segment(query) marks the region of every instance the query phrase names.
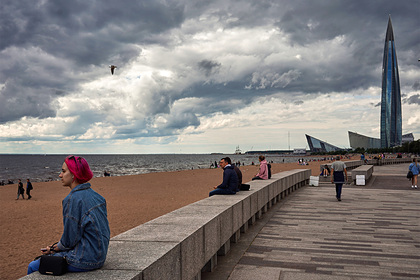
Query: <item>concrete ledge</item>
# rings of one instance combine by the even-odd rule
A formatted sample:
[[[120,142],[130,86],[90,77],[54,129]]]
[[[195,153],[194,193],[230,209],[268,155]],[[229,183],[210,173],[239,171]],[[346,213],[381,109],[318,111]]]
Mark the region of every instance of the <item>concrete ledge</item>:
[[[374,166],[372,165],[362,165],[352,170],[352,174],[351,174],[353,182],[356,182],[356,176],[361,175],[363,175],[365,179],[365,182],[369,181],[372,175],[374,170]]]
[[[407,163],[411,163],[413,159],[414,158],[386,158],[384,159],[372,159],[368,160],[368,164],[380,166],[385,165],[394,164]],[[420,159],[418,158],[417,158],[418,160]]]
[[[250,191],[242,191],[234,195],[216,195],[191,204],[171,212],[116,236],[111,239],[107,259],[104,266],[100,270],[84,273],[68,273],[60,277],[60,279],[136,279],[142,280],[157,279],[200,279],[202,270],[212,270],[217,263],[217,254],[225,254],[229,251],[231,242],[235,243],[239,240],[241,231],[246,231],[249,225],[259,218],[275,203],[280,199],[308,183],[311,173],[310,169],[298,169],[274,174],[271,179],[248,182],[251,186]],[[20,279],[51,279],[51,276],[43,276],[37,272]]]
[[[410,163],[414,159],[410,158],[386,158],[381,160],[377,159],[371,159],[367,161],[367,165],[376,165],[378,166],[391,164]],[[355,176],[353,179],[353,171],[360,166],[364,166],[365,165],[363,161],[361,160],[355,160],[353,161],[345,161],[346,167],[347,167],[347,171],[351,171],[352,175],[352,180],[355,180]],[[319,184],[321,184],[325,183],[330,184],[331,182],[331,177],[330,175],[326,177],[322,176],[319,176]],[[331,170],[331,164],[333,163],[326,163],[328,164],[322,164],[320,167],[320,172],[322,171],[324,166],[327,165],[330,170]],[[356,172],[358,176],[359,175],[363,175],[365,174],[360,174]]]

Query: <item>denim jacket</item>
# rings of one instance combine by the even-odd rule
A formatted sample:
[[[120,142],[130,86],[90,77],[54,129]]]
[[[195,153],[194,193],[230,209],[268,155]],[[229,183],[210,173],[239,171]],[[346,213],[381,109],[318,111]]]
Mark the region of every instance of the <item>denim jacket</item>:
[[[64,230],[61,238],[57,246],[62,251],[56,254],[66,257],[68,264],[77,268],[91,270],[102,267],[106,258],[110,236],[110,231],[107,216],[106,202],[103,197],[90,188],[90,183],[85,183],[77,186],[71,191],[63,201],[63,220]]]
[[[413,175],[418,175],[420,172],[420,168],[418,164],[415,164],[414,162],[409,165],[409,170],[412,171]]]

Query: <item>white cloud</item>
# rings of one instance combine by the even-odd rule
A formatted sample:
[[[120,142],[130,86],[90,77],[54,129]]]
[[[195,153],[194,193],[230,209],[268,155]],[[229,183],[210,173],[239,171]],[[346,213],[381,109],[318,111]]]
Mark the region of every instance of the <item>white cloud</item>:
[[[55,21],[53,17],[47,17],[36,23],[37,37],[21,35],[29,28],[28,19],[19,18],[20,12],[15,13],[18,34],[11,32],[5,48],[0,50],[0,123],[2,147],[0,152],[19,152],[22,142],[29,151],[32,143],[35,151],[42,151],[46,140],[59,144],[56,152],[73,147],[81,151],[110,152],[132,151],[137,152],[231,152],[236,145],[249,149],[287,148],[289,130],[293,139],[292,147],[306,147],[305,133],[339,146],[348,146],[347,131],[351,130],[374,137],[379,137],[379,107],[374,107],[380,100],[380,79],[384,30],[387,18],[379,20],[381,11],[365,9],[345,11],[349,4],[343,0],[333,7],[296,2],[287,3],[214,1],[193,5],[187,1],[173,6],[158,1],[149,7],[148,14],[137,10],[137,4],[130,5],[130,11],[114,5],[114,12],[127,14],[124,18],[117,17],[102,21],[109,4],[104,3],[104,10],[82,10],[75,23],[70,16],[66,22]],[[399,63],[402,91],[411,100],[411,104],[403,104],[403,129],[419,133],[416,97],[420,73],[416,65]],[[418,16],[402,4],[400,8],[408,14],[393,21],[393,25],[405,30],[418,25]],[[407,47],[398,53],[400,61],[408,61],[412,48]],[[357,23],[349,28],[356,14],[365,30],[360,30]],[[111,76],[108,66],[114,62],[118,67],[115,74]],[[233,144],[220,135],[232,135]],[[416,39],[409,38],[412,46],[418,45]],[[72,11],[63,6],[63,11],[71,15]],[[323,17],[327,10],[332,17]],[[398,40],[409,40],[397,35]]]

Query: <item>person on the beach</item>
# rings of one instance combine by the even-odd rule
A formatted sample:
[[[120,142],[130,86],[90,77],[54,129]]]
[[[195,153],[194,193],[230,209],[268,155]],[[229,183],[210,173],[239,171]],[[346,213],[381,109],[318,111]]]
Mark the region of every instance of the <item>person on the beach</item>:
[[[337,156],[335,161],[332,163],[331,168],[331,183],[335,183],[336,187],[336,197],[338,201],[341,201],[342,185],[346,182],[348,177],[347,174],[346,166],[344,162],[340,161],[340,156]]]
[[[30,193],[33,188],[32,183],[31,184],[30,179],[27,179],[26,193],[28,197],[28,200],[32,198],[32,195],[31,197]]]
[[[259,169],[259,171],[254,178],[251,179],[253,180],[267,180],[268,178],[268,172],[267,161],[265,160],[265,156],[261,155],[259,157],[260,164]]]
[[[213,189],[209,194],[209,196],[218,195],[231,195],[236,194],[238,186],[238,177],[235,171],[233,166],[228,162],[230,162],[230,158],[222,158],[219,163],[220,167],[224,169],[223,176],[223,182],[219,185],[214,187],[214,191]]]
[[[97,269],[103,266],[107,254],[110,236],[110,231],[107,216],[106,200],[103,197],[91,189],[91,184],[87,182],[94,176],[87,162],[84,158],[75,156],[68,156],[63,163],[60,175],[62,185],[71,189],[70,193],[66,196],[62,203],[63,207],[63,220],[64,230],[60,240],[58,243],[41,250],[43,254],[53,254],[57,256],[65,257],[68,264],[67,271],[72,272],[83,272]],[[40,258],[28,264],[28,275],[39,270]],[[56,222],[50,222],[47,227],[55,226]]]
[[[412,163],[409,166],[409,170],[412,171],[413,175],[412,179],[411,177],[412,185],[412,189],[416,189],[418,188],[417,184],[418,178],[418,176],[420,172],[420,167],[417,162],[417,160],[418,159],[414,158]]]
[[[22,199],[24,199],[24,191],[23,182],[22,184],[21,179],[18,179],[18,184],[17,199],[15,200],[18,200],[20,195],[22,196]]]

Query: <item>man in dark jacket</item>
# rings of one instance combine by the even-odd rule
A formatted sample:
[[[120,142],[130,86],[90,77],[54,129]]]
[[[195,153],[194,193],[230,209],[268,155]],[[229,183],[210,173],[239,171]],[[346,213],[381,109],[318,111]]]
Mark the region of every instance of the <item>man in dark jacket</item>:
[[[214,187],[214,190],[209,193],[209,196],[216,195],[225,195],[234,194],[237,192],[238,186],[238,177],[235,171],[233,166],[229,163],[230,159],[228,158],[222,158],[220,162],[219,163],[220,167],[224,169],[223,176],[223,182],[218,186]]]
[[[24,199],[24,191],[23,182],[22,184],[21,179],[19,179],[18,182],[18,186],[17,199],[15,200],[18,200],[20,195],[22,196],[22,199]]]
[[[28,196],[28,200],[31,199],[32,195],[31,197],[30,193],[33,188],[32,183],[31,185],[30,179],[27,179],[27,183],[26,192]]]
[[[233,164],[234,170],[236,172],[238,179],[238,185],[237,192],[239,192],[242,184],[242,173],[239,168],[236,164]],[[229,157],[225,158],[230,160],[230,158]]]

